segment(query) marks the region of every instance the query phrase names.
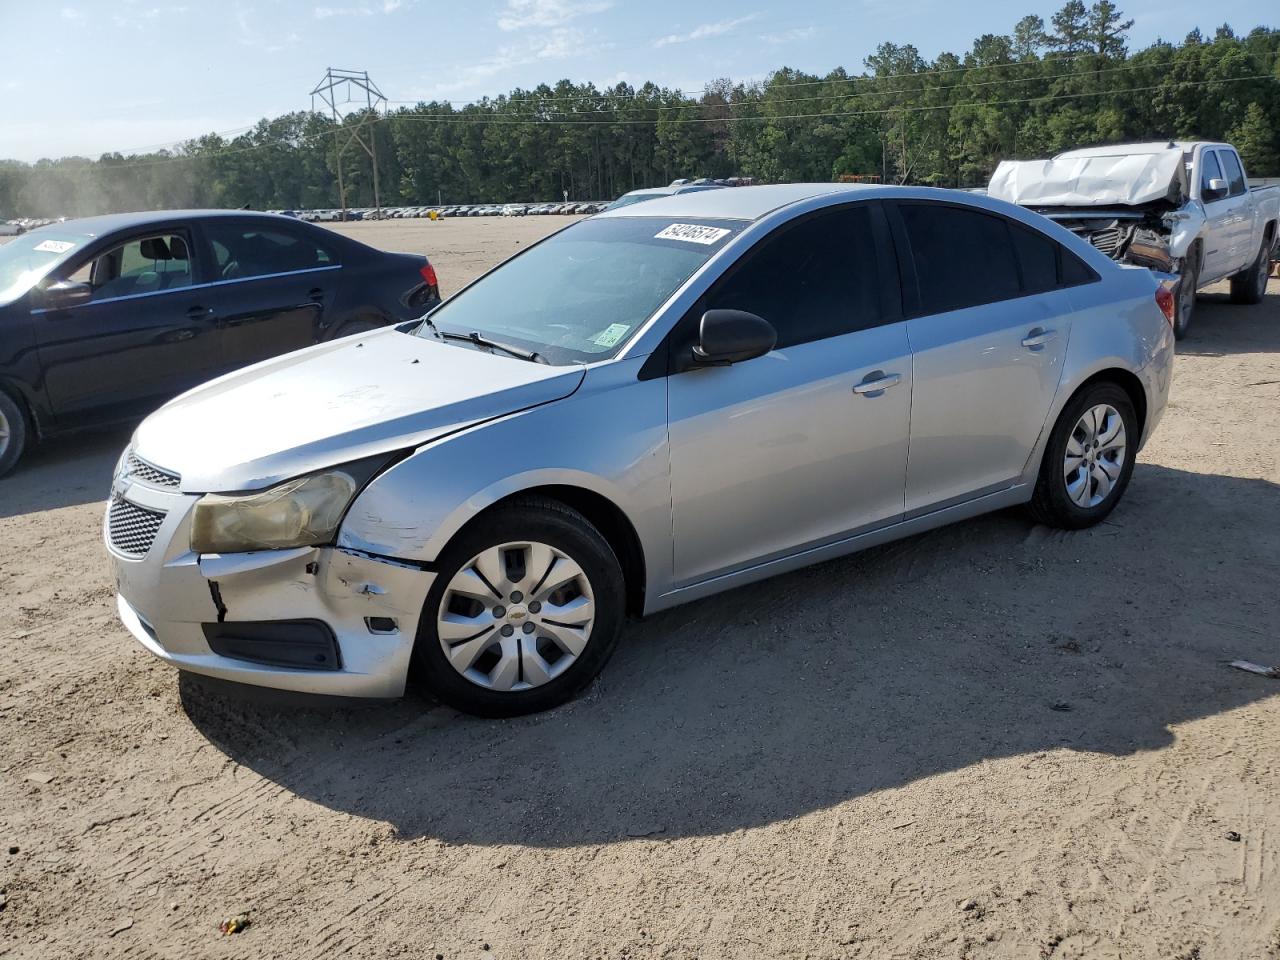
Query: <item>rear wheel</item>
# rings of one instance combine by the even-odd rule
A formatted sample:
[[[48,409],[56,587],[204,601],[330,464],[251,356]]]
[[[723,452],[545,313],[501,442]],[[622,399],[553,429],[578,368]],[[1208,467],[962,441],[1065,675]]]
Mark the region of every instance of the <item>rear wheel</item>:
[[[427,597],[414,651],[428,683],[442,701],[462,711],[488,717],[514,716],[548,709],[568,701],[600,672],[616,645],[624,615],[625,591],[620,564],[606,540],[581,514],[557,502],[539,498],[515,502],[483,517],[446,548],[439,565],[439,574]]]
[[[16,465],[24,450],[27,439],[27,423],[23,412],[16,402],[2,390],[0,390],[0,476],[7,474]]]
[[[1131,476],[1139,440],[1137,419],[1128,394],[1116,384],[1103,382],[1088,386],[1069,402],[1060,415],[1048,442],[1030,508],[1033,517],[1041,523],[1066,529],[1082,529],[1102,521],[1121,499]]]
[[[1257,256],[1249,268],[1232,277],[1230,283],[1231,299],[1233,303],[1244,304],[1256,304],[1261,302],[1264,297],[1268,280],[1269,260],[1272,242],[1269,237],[1264,239]]]

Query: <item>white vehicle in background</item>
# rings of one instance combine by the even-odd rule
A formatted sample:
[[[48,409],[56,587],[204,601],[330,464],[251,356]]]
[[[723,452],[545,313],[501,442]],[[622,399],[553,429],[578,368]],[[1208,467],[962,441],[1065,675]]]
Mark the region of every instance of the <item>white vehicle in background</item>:
[[[1061,154],[1047,160],[1001,162],[990,181],[987,194],[1039,212],[1079,235],[1113,259],[1177,276],[1175,335],[1181,339],[1188,331],[1198,288],[1230,278],[1232,302],[1257,304],[1264,295],[1280,217],[1280,186],[1249,188],[1237,149],[1226,143],[1168,141],[1087,148]]]

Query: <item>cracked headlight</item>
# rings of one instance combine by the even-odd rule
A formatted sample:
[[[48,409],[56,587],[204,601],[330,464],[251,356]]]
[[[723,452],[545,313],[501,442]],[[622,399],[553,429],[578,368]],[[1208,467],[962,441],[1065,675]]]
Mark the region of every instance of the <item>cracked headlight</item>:
[[[348,507],[358,492],[386,458],[379,457],[287,481],[265,490],[242,495],[206,494],[196,504],[192,513],[190,544],[192,551],[200,553],[230,553],[321,545],[332,542]]]

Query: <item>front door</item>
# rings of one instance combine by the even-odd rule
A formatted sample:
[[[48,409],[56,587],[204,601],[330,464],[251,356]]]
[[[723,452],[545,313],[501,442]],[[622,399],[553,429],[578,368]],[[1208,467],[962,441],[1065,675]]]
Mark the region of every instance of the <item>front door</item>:
[[[1236,223],[1240,213],[1239,209],[1245,198],[1241,195],[1231,196],[1228,176],[1223,164],[1224,152],[1204,148],[1201,157],[1200,193],[1206,216],[1206,229],[1204,234],[1202,271],[1199,279],[1200,285],[1224,277],[1233,271],[1234,247],[1236,243]],[[1226,192],[1215,195],[1210,192],[1211,180],[1218,180],[1227,185]]]
[[[217,373],[219,348],[208,288],[194,283],[198,276],[187,232],[170,231],[135,237],[72,265],[59,278],[88,283],[93,289],[91,301],[62,309],[33,309],[33,321],[51,407],[62,429],[143,416],[162,403]]]
[[[901,202],[890,207],[900,219],[896,223],[919,296],[906,327],[915,365],[905,509],[909,517],[1011,486],[1022,474],[1046,420],[1059,381],[1071,329],[1072,303],[1059,256],[1068,253],[1054,240],[1004,217],[960,205]]]
[[[893,262],[884,256],[887,234],[878,205],[864,203],[816,213],[779,229],[742,258],[703,298],[677,330],[671,348],[677,358],[691,348],[699,317],[708,309],[740,309],[762,316],[778,330],[778,346],[766,356],[733,366],[690,369],[667,377],[675,572],[680,585],[686,585],[898,520],[902,514],[912,376],[906,333],[884,279]]]

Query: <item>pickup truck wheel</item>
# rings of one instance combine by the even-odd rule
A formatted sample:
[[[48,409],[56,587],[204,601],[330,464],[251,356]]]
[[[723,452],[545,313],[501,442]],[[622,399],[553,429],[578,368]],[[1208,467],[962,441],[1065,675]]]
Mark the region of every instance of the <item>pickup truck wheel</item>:
[[[1271,246],[1271,238],[1264,239],[1257,256],[1249,268],[1232,277],[1230,289],[1232,302],[1240,304],[1256,304],[1261,302],[1265,294],[1268,279],[1269,257]]]
[[[0,477],[4,476],[16,465],[22,454],[26,444],[27,434],[27,423],[21,408],[4,391],[0,389]]]
[[[509,717],[546,710],[568,701],[598,674],[615,648],[624,618],[625,590],[621,567],[608,542],[583,515],[558,502],[542,498],[530,498],[501,507],[480,518],[451,543],[441,555],[437,577],[425,601],[415,645],[415,657],[427,683],[443,702],[461,711],[487,717]]]
[[[1199,270],[1200,252],[1198,242],[1188,253],[1185,259],[1178,290],[1173,327],[1175,339],[1181,340],[1186,336],[1195,309]]]
[[[1047,445],[1029,510],[1035,521],[1063,529],[1082,529],[1099,523],[1112,511],[1123,495],[1132,474],[1139,437],[1136,414],[1128,394],[1115,383],[1101,382],[1087,387],[1069,401],[1057,420]]]

